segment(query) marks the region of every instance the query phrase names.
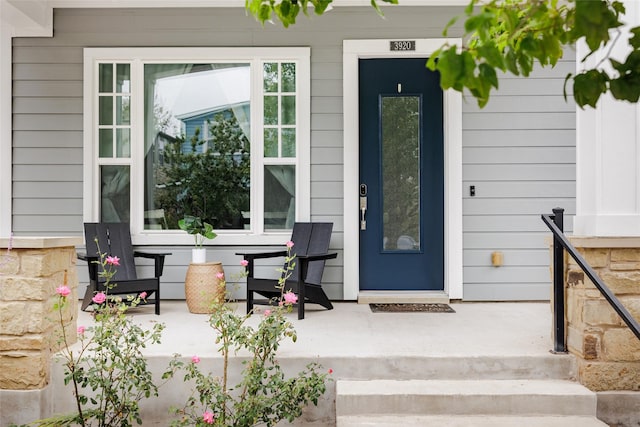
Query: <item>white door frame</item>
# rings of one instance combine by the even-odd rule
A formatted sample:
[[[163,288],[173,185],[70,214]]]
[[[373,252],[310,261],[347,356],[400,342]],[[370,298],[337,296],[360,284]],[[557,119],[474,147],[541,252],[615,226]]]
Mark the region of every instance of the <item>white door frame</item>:
[[[374,40],[343,40],[343,56],[344,180],[344,288],[343,299],[348,300],[357,300],[359,292],[359,102],[358,59],[365,58],[428,57],[445,43],[461,45],[461,39],[415,39],[415,51],[390,51],[390,39],[378,39]],[[462,95],[452,89],[443,92],[444,136],[444,242],[444,290],[450,299],[463,299],[462,225]]]

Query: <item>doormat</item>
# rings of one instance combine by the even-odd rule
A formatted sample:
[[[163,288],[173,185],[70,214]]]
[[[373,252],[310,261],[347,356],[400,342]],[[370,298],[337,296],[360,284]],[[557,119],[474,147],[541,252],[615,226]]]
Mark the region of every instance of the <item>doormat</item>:
[[[456,313],[448,304],[440,303],[394,303],[386,304],[376,303],[374,304],[369,304],[372,312],[376,313],[380,312],[391,313],[423,312],[442,313]]]

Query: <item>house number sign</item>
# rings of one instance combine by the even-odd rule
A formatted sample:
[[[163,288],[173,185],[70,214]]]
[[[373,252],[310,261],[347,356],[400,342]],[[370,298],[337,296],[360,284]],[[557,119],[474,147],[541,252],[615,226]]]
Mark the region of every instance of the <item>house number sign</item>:
[[[401,40],[399,41],[390,41],[390,51],[415,51],[416,49],[416,41],[414,40]]]

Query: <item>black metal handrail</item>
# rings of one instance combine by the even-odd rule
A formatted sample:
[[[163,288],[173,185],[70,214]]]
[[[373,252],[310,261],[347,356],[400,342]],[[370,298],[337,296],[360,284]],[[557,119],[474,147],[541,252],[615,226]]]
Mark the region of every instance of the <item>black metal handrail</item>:
[[[554,328],[554,352],[567,352],[564,321],[565,317],[564,306],[564,256],[563,249],[567,251],[609,303],[636,336],[640,340],[640,325],[581,255],[565,236],[563,230],[563,218],[564,208],[554,208],[553,215],[543,214],[542,219],[552,232],[554,237],[553,261],[554,267],[553,283],[554,291]]]

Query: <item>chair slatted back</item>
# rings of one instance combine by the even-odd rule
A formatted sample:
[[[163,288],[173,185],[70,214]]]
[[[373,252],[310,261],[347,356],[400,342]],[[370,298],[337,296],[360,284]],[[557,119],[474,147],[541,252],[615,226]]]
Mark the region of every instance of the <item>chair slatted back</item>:
[[[135,267],[130,231],[129,223],[84,223],[86,250],[88,256],[100,256],[99,250],[109,256],[117,256],[120,260],[112,281],[123,280],[137,280],[137,275]],[[95,240],[97,237],[97,245]]]
[[[290,253],[298,255],[308,255],[323,254],[328,252],[332,231],[333,223],[322,223],[296,222],[294,225],[291,240],[295,243]],[[310,261],[305,282],[306,283],[317,285],[321,284],[325,261]],[[297,262],[289,280],[298,281],[298,264]]]

